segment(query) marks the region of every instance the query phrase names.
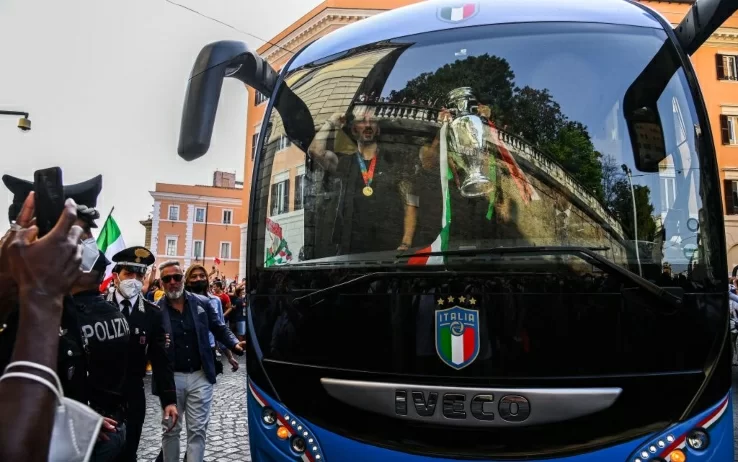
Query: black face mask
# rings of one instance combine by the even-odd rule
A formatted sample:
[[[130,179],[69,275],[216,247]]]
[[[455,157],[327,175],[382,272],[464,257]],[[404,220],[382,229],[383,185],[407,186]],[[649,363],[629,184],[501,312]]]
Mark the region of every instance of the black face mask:
[[[194,282],[189,284],[190,290],[195,293],[200,294],[205,294],[207,290],[208,286],[208,281],[196,281]]]

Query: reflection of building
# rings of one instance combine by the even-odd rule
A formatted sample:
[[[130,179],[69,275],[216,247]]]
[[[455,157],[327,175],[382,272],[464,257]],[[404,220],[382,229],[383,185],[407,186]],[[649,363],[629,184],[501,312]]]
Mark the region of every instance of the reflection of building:
[[[257,50],[275,69],[280,70],[294,53],[315,40],[339,28],[390,9],[416,3],[421,0],[326,0]],[[304,153],[291,149],[286,138],[276,138],[280,135],[273,134],[270,138],[272,142],[278,142],[285,152],[279,155],[281,165],[273,167],[273,174],[278,180],[270,195],[275,199],[271,203],[270,216],[284,228],[285,236],[296,255],[302,245],[302,235],[293,236],[299,219],[299,230],[302,230],[301,194],[304,169]],[[241,263],[240,274],[245,274],[246,231],[251,181],[257,136],[261,127],[267,99],[256,91],[249,89],[247,120],[247,137],[244,170],[244,219],[241,223]]]
[[[610,248],[612,258],[623,259],[626,237],[621,225],[607,208],[561,166],[549,156],[521,138],[498,128],[490,128],[486,138],[490,140],[499,140],[503,148],[512,154],[522,169],[535,192],[535,200],[528,207],[529,213],[519,216],[515,221],[528,242],[538,245],[561,245],[562,239],[571,245],[595,245]],[[420,136],[429,132],[436,133],[441,125],[438,121],[438,109],[426,106],[379,101],[355,102],[353,109],[355,113],[369,113],[380,122],[389,121],[406,136]],[[499,213],[506,216],[510,213],[510,209],[523,204],[512,204],[518,193],[506,194],[508,198],[498,203]],[[499,184],[495,186],[502,190],[517,189],[509,175],[498,175]],[[549,227],[556,222],[557,232],[540,232]],[[512,242],[503,243],[504,239],[495,239],[501,245],[516,245]],[[392,142],[391,136],[385,136],[385,142]],[[498,157],[498,166],[506,161]]]
[[[716,148],[725,208],[725,226],[729,270],[738,264],[738,203],[734,202],[733,191],[738,191],[738,125],[738,55],[738,15],[733,15],[691,58],[697,74],[702,92],[705,99]],[[674,25],[679,23],[694,2],[693,0],[643,1],[640,2],[660,12]],[[678,177],[669,165],[663,165],[660,172],[662,193],[660,203],[661,209],[656,211],[662,214],[674,204],[673,188]],[[689,204],[688,209],[681,215],[690,218],[697,218],[696,204]]]
[[[150,192],[154,202],[151,224],[151,238],[150,247],[159,262],[170,259],[178,260],[186,267],[193,263],[198,262],[209,268],[216,263],[216,258],[220,260],[219,268],[224,276],[232,278],[239,274],[240,236],[238,224],[244,222],[243,193],[242,187],[236,187],[235,173],[215,172],[213,186],[193,186],[157,183],[154,191]]]

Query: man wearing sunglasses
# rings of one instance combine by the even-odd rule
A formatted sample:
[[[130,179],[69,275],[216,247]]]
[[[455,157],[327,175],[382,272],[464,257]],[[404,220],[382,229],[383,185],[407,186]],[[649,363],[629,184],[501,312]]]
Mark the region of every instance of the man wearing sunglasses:
[[[216,340],[238,355],[242,355],[245,342],[240,342],[210,307],[208,298],[184,290],[184,273],[178,261],[168,261],[160,265],[160,278],[166,295],[157,303],[162,310],[164,325],[171,337],[171,343],[167,351],[170,360],[173,364],[178,411],[187,417],[187,442],[186,461],[202,461],[204,457],[206,433],[213,396],[213,386],[216,382],[214,356],[210,347],[208,333],[212,332]],[[164,432],[162,439],[163,461],[168,462],[180,462],[179,448],[181,427],[181,419]]]
[[[118,460],[120,462],[135,462],[146,411],[146,401],[143,380],[146,374],[146,364],[150,359],[152,366],[154,391],[159,397],[163,412],[163,418],[172,426],[177,422],[178,417],[173,369],[166,352],[169,345],[169,335],[164,328],[162,310],[156,305],[146,300],[142,291],[144,278],[148,268],[156,261],[153,255],[146,247],[136,246],[122,250],[111,258],[115,264],[113,271],[115,291],[108,295],[108,300],[116,305],[128,322],[130,330],[130,338],[128,350],[128,365],[123,393],[127,404],[127,437],[125,447]]]

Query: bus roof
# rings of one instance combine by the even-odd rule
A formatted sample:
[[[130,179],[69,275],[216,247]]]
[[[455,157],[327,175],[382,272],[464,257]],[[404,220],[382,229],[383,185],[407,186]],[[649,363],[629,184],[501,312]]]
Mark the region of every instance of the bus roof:
[[[454,0],[429,0],[382,13],[339,29],[317,40],[304,49],[291,66],[295,68],[340,52],[388,39],[447,29],[493,24],[532,22],[593,22],[648,27],[662,29],[661,25],[655,17],[633,2],[626,0],[488,0],[473,1]]]

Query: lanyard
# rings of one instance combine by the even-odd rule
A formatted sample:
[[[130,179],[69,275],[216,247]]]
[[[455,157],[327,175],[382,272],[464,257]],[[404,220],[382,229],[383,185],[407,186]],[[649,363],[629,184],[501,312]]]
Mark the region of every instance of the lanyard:
[[[368,170],[364,160],[359,152],[357,152],[356,155],[361,171],[362,176],[365,186],[362,191],[365,196],[371,196],[373,193],[373,189],[371,186],[377,161],[378,153],[375,153],[375,155],[370,162]]]
[[[373,157],[371,161],[368,170],[364,160],[361,155],[357,151],[356,155],[361,171],[363,180],[366,186],[370,186],[372,183],[376,164],[377,158],[377,154]]]

